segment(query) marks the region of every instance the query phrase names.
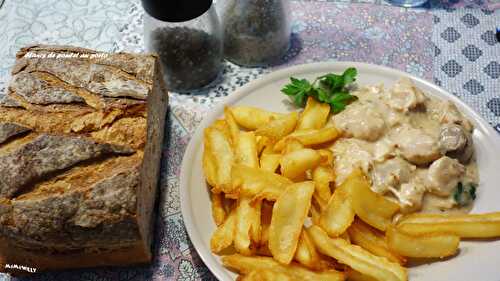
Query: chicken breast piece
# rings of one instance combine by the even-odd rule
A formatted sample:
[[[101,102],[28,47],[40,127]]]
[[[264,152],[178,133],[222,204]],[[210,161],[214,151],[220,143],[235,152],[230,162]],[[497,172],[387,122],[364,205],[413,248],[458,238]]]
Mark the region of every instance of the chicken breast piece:
[[[422,129],[417,129],[407,125],[403,125],[392,130],[390,134],[390,138],[396,145],[400,153],[405,159],[414,164],[420,165],[429,163],[437,159],[441,156],[438,145],[438,140],[424,132]]]
[[[440,196],[449,196],[457,186],[458,182],[460,182],[466,171],[465,167],[457,160],[447,156],[443,156],[430,165],[428,171],[426,180],[426,184],[427,188],[430,192]]]
[[[409,183],[402,184],[400,190],[396,196],[397,196],[400,202],[401,209],[403,213],[409,213],[417,211],[421,209],[424,195],[426,191],[426,189],[424,184],[418,177],[414,177]]]
[[[373,144],[361,140],[351,139],[340,139],[333,145],[331,149],[334,155],[334,159],[335,181],[337,185],[339,185],[344,182],[347,177],[357,168],[362,169],[367,175],[373,166],[373,157],[371,151],[371,145]]]
[[[398,111],[406,112],[419,106],[424,104],[426,98],[424,94],[418,89],[414,85],[408,78],[403,78],[398,81],[388,93],[384,96],[387,104],[392,108]]]
[[[416,169],[417,168],[400,157],[396,157],[375,165],[371,173],[372,187],[372,191],[382,194],[386,193],[390,187],[398,189],[401,184],[406,183],[410,180],[410,178]]]
[[[369,101],[359,101],[352,104],[340,113],[334,116],[334,123],[335,127],[341,130],[345,137],[352,137],[369,141],[374,141],[380,138],[384,134],[386,126],[383,115],[375,109],[373,104]]]
[[[437,110],[436,114],[438,115],[438,121],[442,124],[457,124],[461,126],[468,131],[472,131],[473,127],[469,120],[468,120],[461,114],[456,105],[449,101],[444,101],[435,109]]]

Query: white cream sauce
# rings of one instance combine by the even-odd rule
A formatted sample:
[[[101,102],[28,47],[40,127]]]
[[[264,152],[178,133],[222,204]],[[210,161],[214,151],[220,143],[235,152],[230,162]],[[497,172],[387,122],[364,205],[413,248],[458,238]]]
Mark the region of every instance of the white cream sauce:
[[[360,168],[371,178],[372,190],[400,203],[403,212],[428,211],[467,211],[469,206],[461,206],[453,199],[459,182],[464,185],[478,184],[475,160],[460,157],[462,150],[448,147],[443,140],[442,132],[446,126],[459,126],[453,131],[468,136],[473,130],[471,123],[462,115],[452,103],[427,96],[407,79],[402,79],[389,89],[385,89],[383,85],[364,87],[353,92],[359,99],[347,107],[344,111],[332,117],[330,123],[342,131],[343,135],[331,148],[334,155],[334,167],[336,175],[336,185],[341,184],[354,169]],[[462,145],[471,149],[472,143],[466,142],[468,146]],[[454,143],[448,138],[446,143]],[[462,137],[462,141],[468,138]]]

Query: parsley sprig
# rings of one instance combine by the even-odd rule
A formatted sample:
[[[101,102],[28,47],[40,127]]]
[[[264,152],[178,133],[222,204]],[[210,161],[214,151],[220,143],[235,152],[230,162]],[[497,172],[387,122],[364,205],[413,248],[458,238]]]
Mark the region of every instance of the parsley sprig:
[[[472,201],[476,199],[476,185],[471,183],[472,184],[465,185],[461,182],[459,182],[456,188],[453,196],[455,201],[456,201],[459,206],[463,206],[467,205]]]
[[[312,83],[306,79],[298,79],[294,77],[290,78],[291,83],[287,84],[281,91],[292,99],[295,105],[301,107],[305,106],[308,96],[313,97],[320,102],[329,104],[333,113],[341,112],[351,102],[358,98],[357,97],[349,93],[348,86],[356,80],[357,70],[354,68],[347,68],[342,75],[331,73],[326,74],[315,79]]]

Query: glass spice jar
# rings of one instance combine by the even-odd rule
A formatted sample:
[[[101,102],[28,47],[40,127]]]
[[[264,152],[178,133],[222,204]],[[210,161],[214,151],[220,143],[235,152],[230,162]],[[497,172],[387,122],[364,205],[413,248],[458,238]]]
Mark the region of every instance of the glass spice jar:
[[[145,43],[147,51],[157,53],[161,63],[166,84],[169,90],[177,92],[185,92],[201,88],[208,85],[217,78],[222,69],[223,53],[222,31],[217,14],[211,0],[171,0],[167,1],[149,0],[141,0],[146,13],[144,21],[145,35]]]
[[[278,63],[288,50],[290,46],[291,29],[289,15],[289,8],[286,0],[226,0],[222,18],[224,33],[224,56],[230,61],[239,65],[247,66],[251,67],[262,66]]]

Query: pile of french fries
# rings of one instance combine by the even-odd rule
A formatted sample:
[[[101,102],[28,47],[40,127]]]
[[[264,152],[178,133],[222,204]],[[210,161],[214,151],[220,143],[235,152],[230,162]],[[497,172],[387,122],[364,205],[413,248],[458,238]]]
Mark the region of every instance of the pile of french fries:
[[[488,238],[500,236],[500,213],[476,215],[418,214],[407,215],[395,222],[394,217],[399,211],[399,205],[372,191],[368,180],[361,170],[354,171],[346,181],[336,187],[333,166],[333,153],[327,148],[342,135],[336,128],[327,125],[331,108],[309,97],[305,110],[300,113],[279,114],[250,107],[237,106],[225,108],[224,119],[218,120],[205,130],[204,138],[203,167],[206,179],[211,189],[212,212],[217,228],[211,239],[211,251],[222,256],[223,265],[240,273],[238,280],[323,280],[370,280],[399,281],[408,279],[405,264],[409,258],[442,258],[456,255],[461,238]]]

